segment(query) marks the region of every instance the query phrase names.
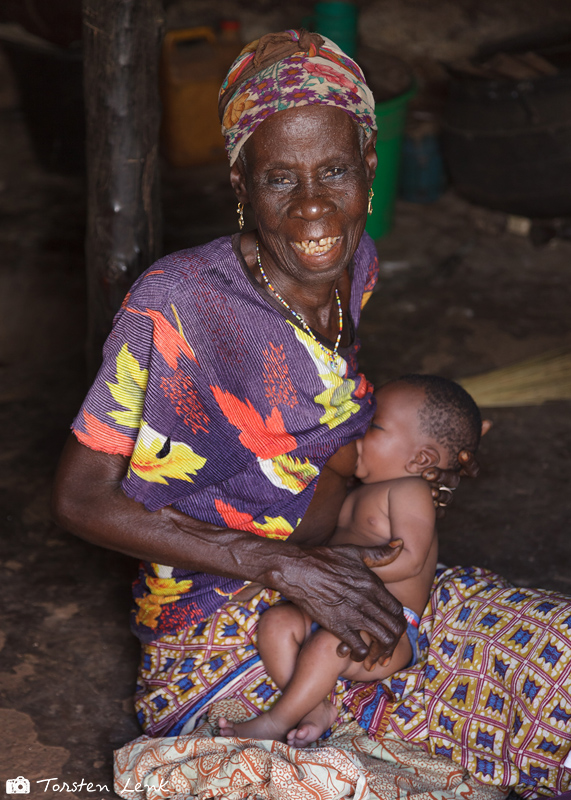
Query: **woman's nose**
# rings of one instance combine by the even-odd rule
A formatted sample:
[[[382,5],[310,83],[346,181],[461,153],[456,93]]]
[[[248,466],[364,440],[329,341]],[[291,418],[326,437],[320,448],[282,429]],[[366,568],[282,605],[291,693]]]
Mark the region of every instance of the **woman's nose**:
[[[295,197],[290,210],[290,216],[297,218],[301,218],[310,221],[319,219],[326,215],[336,211],[336,206],[332,199],[322,192],[305,186]]]

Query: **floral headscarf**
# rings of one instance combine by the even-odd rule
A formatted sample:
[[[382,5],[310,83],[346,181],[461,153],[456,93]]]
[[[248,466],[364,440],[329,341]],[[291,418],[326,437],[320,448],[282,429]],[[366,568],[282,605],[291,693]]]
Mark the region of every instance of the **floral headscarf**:
[[[235,162],[241,148],[262,121],[276,112],[294,107],[321,104],[341,108],[370,134],[376,127],[373,96],[358,65],[340,50],[334,42],[317,34],[301,30],[288,30],[278,34],[268,34],[246,46],[233,64],[221,87],[219,95],[219,114],[231,166]]]

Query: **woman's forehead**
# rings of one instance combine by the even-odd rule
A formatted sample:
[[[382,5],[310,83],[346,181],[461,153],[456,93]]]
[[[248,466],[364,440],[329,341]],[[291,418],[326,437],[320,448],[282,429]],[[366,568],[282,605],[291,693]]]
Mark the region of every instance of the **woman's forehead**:
[[[244,146],[246,153],[246,163],[250,165],[251,159],[272,161],[289,160],[293,154],[302,160],[310,155],[313,159],[326,159],[332,155],[360,159],[358,126],[349,116],[339,109],[321,105],[314,105],[280,111],[261,123]]]

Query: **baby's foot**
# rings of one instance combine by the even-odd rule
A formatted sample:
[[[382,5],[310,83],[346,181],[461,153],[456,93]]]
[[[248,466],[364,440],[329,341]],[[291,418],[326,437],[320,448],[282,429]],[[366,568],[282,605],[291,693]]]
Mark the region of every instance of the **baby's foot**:
[[[220,717],[218,720],[220,735],[224,737],[232,737],[247,738],[265,740],[275,740],[285,742],[285,735],[286,731],[279,728],[268,714],[266,713],[247,721],[238,723],[230,722],[224,717]]]
[[[225,717],[219,717],[218,724],[220,736],[225,737],[234,737],[236,734],[235,729],[237,724],[227,720]]]
[[[337,714],[336,708],[328,701],[324,700],[302,719],[297,728],[291,730],[287,735],[287,744],[293,747],[306,747],[318,740],[320,736],[331,727],[336,718]]]

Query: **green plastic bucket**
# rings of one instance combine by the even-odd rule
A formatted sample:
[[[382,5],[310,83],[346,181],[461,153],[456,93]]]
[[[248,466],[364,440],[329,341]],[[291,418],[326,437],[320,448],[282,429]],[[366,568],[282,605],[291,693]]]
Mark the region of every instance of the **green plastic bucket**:
[[[372,203],[374,212],[367,219],[366,230],[374,240],[387,235],[391,228],[398,185],[399,170],[405,122],[408,102],[416,94],[417,88],[414,84],[406,92],[394,98],[375,104],[375,112],[378,129],[376,149],[378,160],[376,175],[372,185],[374,196]]]
[[[357,35],[357,7],[351,3],[339,0],[332,2],[320,2],[315,5],[313,18],[316,31],[336,43],[349,57],[354,58],[356,53]]]

